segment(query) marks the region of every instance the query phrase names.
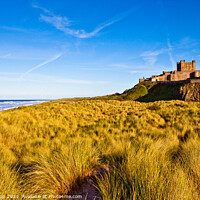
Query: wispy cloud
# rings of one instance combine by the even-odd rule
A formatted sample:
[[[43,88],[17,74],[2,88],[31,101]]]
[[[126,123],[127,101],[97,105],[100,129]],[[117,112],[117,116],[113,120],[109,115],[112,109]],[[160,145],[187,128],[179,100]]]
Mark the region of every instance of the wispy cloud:
[[[146,65],[152,66],[153,65],[157,62],[158,58],[157,57],[162,54],[166,52],[168,50],[164,48],[159,50],[153,51],[146,51],[144,52],[139,56],[143,57],[143,58],[146,63]]]
[[[0,72],[0,82],[15,82],[19,81],[19,76],[21,77],[21,81],[30,82],[40,83],[40,84],[44,82],[56,83],[65,84],[77,84],[84,85],[103,84],[108,84],[108,82],[106,81],[95,81],[87,80],[73,79],[65,78],[54,76],[45,75],[32,73],[27,75],[26,77],[22,76],[24,75],[23,73],[11,72]]]
[[[141,54],[142,57],[157,56],[166,52],[167,49],[163,49],[165,48],[159,50],[153,51],[146,51]]]
[[[22,32],[27,32],[27,30],[22,28],[15,27],[1,26],[0,25],[0,29],[8,30],[9,31]]]
[[[163,0],[159,0],[157,1],[160,7],[159,12],[160,12],[160,16],[163,21],[163,26],[167,39],[168,52],[170,61],[172,65],[172,69],[173,68],[176,66],[176,62],[175,62],[172,54],[173,48],[170,42],[170,38],[168,26],[166,20],[167,22],[166,18],[166,14],[165,14],[166,12],[164,4],[164,1]]]
[[[0,82],[15,82],[19,81],[19,76],[23,75],[21,74],[23,73],[15,72],[0,72]],[[34,82],[39,82],[34,79],[29,77],[30,78],[23,78],[23,81]]]
[[[131,13],[141,7],[142,4],[139,5],[134,7],[129,10],[119,14],[105,22],[99,25],[91,32],[87,32],[83,29],[76,30],[71,28],[70,29],[71,25],[70,23],[72,21],[67,18],[68,17],[63,17],[55,15],[55,14],[48,10],[37,5],[33,5],[33,7],[39,9],[43,11],[46,15],[42,14],[40,14],[40,20],[41,20],[52,25],[57,29],[64,32],[66,34],[71,35],[78,38],[90,38],[96,35],[103,29],[121,20],[126,17]]]
[[[176,48],[183,49],[181,48],[187,49],[185,48],[189,49],[187,48],[193,48],[199,44],[197,41],[189,37],[185,37],[183,38],[178,42],[180,43],[175,44]]]
[[[64,78],[53,76],[41,75],[37,75],[40,80],[48,82],[60,83],[67,84],[84,84],[88,85],[97,84],[106,84],[109,82],[103,81],[92,81],[88,80],[72,79]]]
[[[62,54],[58,54],[49,59],[31,68],[27,71],[21,75],[19,80],[20,80],[25,76],[31,72],[39,68],[40,68],[45,65],[56,60],[62,56]]]
[[[176,66],[176,61],[175,63],[172,53],[172,49],[173,51],[172,46],[170,42],[170,40],[168,37],[168,48],[169,52],[168,50],[170,60],[172,65],[172,68],[175,68]]]
[[[147,65],[152,66],[157,62],[158,58],[155,56],[151,56],[153,57],[145,57],[144,60],[145,61]]]
[[[144,74],[144,70],[133,70],[128,72],[131,74]],[[158,74],[159,72],[159,70],[155,70],[157,71],[153,70],[155,71],[149,70],[150,71],[145,70],[145,74],[149,74],[152,75],[152,73]],[[145,67],[146,69],[146,66]]]
[[[115,63],[107,65],[111,67],[126,69],[130,69],[133,68],[133,65],[128,64],[124,63]]]
[[[134,63],[130,64],[132,63],[123,63],[109,64],[108,66],[117,68],[121,68],[128,73],[132,75],[137,75],[137,73],[140,77],[142,73],[144,75],[148,76],[146,75],[152,75],[152,73],[159,74],[160,70],[159,71],[160,67],[160,66],[156,64],[156,65],[153,66],[153,70],[152,67],[151,65],[150,67],[150,63],[146,62],[144,64]],[[159,70],[156,70],[157,69]]]
[[[36,4],[32,4],[32,7],[35,8],[40,9],[44,12],[50,15],[53,15],[53,13],[52,13],[48,10],[44,8],[39,6],[39,5]]]
[[[57,16],[53,15],[54,16],[48,16],[41,14],[40,15],[40,20],[45,21],[47,23],[52,24],[55,28],[64,32],[70,33],[69,32],[70,28],[68,31],[68,28],[65,27],[70,26],[70,22],[68,18],[64,17]]]
[[[0,58],[4,58],[2,59],[7,58],[11,56],[11,53],[8,53],[4,55],[0,55]]]

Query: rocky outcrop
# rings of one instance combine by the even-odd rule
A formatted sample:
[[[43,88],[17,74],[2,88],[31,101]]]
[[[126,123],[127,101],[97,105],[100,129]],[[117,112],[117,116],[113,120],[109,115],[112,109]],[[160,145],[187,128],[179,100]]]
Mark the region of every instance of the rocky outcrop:
[[[187,101],[200,101],[200,83],[188,83],[181,87],[180,88],[179,95],[180,93],[180,99]]]

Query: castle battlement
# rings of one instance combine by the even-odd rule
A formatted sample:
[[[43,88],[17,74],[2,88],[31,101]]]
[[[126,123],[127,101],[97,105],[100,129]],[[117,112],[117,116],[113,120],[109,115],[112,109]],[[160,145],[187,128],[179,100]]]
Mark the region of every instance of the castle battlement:
[[[194,60],[191,61],[193,62],[185,62],[185,60],[181,60],[180,62],[177,62],[177,70],[171,71],[169,72],[163,71],[163,73],[159,75],[155,75],[150,77],[151,78],[145,78],[139,79],[139,82],[148,81],[156,82],[157,81],[180,81],[192,78],[199,78],[200,76],[200,70],[196,70],[196,61]]]
[[[196,69],[196,61],[194,60],[191,62],[185,62],[185,60],[181,60],[180,62],[177,62],[177,71],[195,71]]]

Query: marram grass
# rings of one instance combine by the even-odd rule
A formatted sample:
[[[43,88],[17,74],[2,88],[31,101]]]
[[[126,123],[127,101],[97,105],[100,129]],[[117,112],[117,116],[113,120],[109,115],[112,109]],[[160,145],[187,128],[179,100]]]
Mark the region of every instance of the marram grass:
[[[103,199],[108,200],[122,199],[147,200],[153,199],[158,200],[168,200],[181,199],[195,200],[200,199],[200,103],[177,101],[159,101],[152,103],[141,103],[132,101],[92,100],[70,101],[59,100],[31,106],[0,112],[0,195],[26,195],[30,194],[51,195],[65,195],[78,188],[88,178],[92,171],[100,166],[107,166],[111,169],[101,176],[96,177],[95,186],[99,191]]]

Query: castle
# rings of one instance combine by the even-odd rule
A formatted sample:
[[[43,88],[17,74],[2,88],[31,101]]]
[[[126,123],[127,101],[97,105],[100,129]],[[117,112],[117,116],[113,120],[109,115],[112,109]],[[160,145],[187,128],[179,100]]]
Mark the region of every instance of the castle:
[[[185,60],[181,60],[180,62],[177,62],[177,70],[172,71],[168,72],[163,71],[163,73],[159,75],[154,75],[149,78],[144,79],[146,78],[139,79],[139,82],[148,81],[156,82],[157,81],[179,81],[186,80],[192,78],[199,78],[200,76],[200,70],[196,70],[196,61],[194,60],[191,62],[185,62]]]

